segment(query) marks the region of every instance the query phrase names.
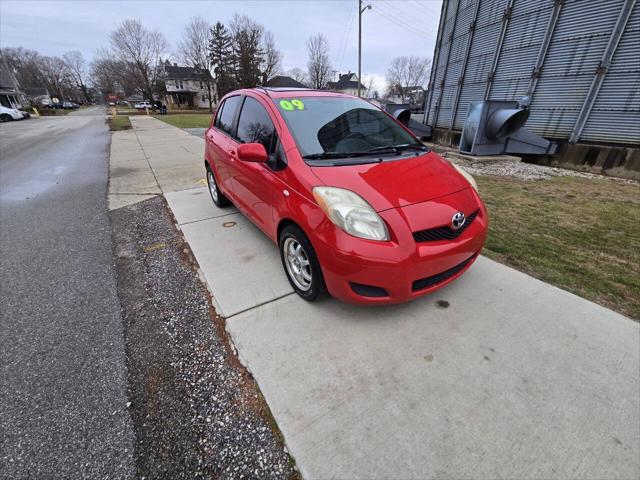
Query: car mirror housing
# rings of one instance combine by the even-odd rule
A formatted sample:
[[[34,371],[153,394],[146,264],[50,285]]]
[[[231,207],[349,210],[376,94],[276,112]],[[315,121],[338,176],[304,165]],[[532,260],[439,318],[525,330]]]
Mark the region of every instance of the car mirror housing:
[[[243,161],[250,162],[259,162],[263,163],[268,161],[268,156],[265,147],[260,143],[246,143],[239,145],[237,150],[238,158]]]

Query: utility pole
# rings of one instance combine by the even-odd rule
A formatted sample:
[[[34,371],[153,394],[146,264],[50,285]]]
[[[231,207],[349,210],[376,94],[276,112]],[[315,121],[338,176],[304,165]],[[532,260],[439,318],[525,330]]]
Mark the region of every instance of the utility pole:
[[[362,6],[362,0],[358,0],[358,23],[359,21],[358,28],[358,77],[357,96],[360,97],[361,95],[361,61],[362,39],[362,14],[365,10],[373,8],[370,5]]]

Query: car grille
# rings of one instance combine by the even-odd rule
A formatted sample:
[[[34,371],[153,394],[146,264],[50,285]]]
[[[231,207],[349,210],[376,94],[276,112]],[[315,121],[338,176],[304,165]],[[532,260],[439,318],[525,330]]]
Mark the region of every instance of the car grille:
[[[459,264],[447,270],[437,274],[417,280],[412,283],[412,291],[415,292],[428,288],[444,281],[452,277],[464,269],[474,258],[478,254],[475,254],[470,257]]]
[[[465,218],[465,223],[457,230],[453,230],[449,225],[413,232],[413,237],[416,242],[427,242],[432,241],[453,240],[460,236],[471,224],[477,216],[480,210],[476,210],[472,214]]]

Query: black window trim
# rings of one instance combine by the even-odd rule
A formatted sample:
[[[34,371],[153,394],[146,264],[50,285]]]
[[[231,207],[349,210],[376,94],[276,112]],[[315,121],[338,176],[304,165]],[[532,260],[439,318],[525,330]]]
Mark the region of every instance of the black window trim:
[[[239,138],[237,134],[239,125],[239,120],[243,109],[246,102],[247,98],[250,98],[256,102],[264,111],[271,122],[273,126],[273,132],[272,137],[274,134],[276,138],[276,142],[274,145],[274,150],[277,146],[279,141],[280,136],[277,129],[276,123],[269,113],[268,109],[255,97],[248,95],[243,95],[243,97],[238,114],[235,131],[235,138],[239,143],[243,143]],[[272,140],[273,143],[273,137]]]
[[[245,95],[241,94],[237,95],[231,95],[223,99],[223,105],[219,108],[224,108],[228,100],[235,97],[240,97],[240,101],[235,111],[231,124],[231,130],[232,131],[228,132],[218,127],[216,124],[217,111],[216,113],[216,117],[214,117],[214,128],[219,132],[229,137],[233,140],[237,142],[238,141],[236,137],[237,129],[237,125],[240,111],[243,104]]]
[[[259,105],[263,107],[269,118],[272,122],[274,127],[274,133],[276,142],[274,148],[274,154],[277,154],[280,149],[282,150],[282,162],[279,163],[270,161],[271,159],[263,164],[265,168],[272,172],[282,171],[288,167],[288,160],[281,142],[281,132],[278,131],[279,127],[279,122],[270,113],[269,108],[262,104],[257,96],[256,97],[249,95],[241,94],[242,98],[234,120],[234,126],[233,130],[234,134],[233,140],[240,144],[242,143],[237,136],[237,129],[241,112],[247,97],[251,97],[253,100],[257,101]]]
[[[225,105],[226,99],[223,99],[220,103],[216,109],[216,111],[212,119],[211,127],[216,129],[220,131],[217,124],[218,122],[218,116],[221,115]]]

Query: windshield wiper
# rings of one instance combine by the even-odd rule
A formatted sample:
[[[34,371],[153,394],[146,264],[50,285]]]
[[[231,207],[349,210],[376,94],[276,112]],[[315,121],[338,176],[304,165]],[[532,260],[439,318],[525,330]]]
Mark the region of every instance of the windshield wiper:
[[[327,159],[348,158],[364,156],[372,154],[367,151],[365,152],[326,152],[309,154],[302,157],[305,159],[314,160],[323,159]]]
[[[418,150],[422,151],[427,150],[426,146],[418,144],[410,144],[399,144],[395,145],[391,144],[375,147],[369,150],[369,152],[380,152],[385,151],[396,152],[400,152],[401,150],[408,149]]]
[[[302,157],[305,159],[315,160],[320,159],[326,159],[345,158],[349,155],[345,153],[329,152],[323,152],[321,153],[316,153],[305,155]]]
[[[314,153],[303,156],[304,159],[311,160],[337,159],[344,158],[349,158],[369,156],[373,154],[383,154],[387,153],[394,154],[398,154],[403,150],[408,149],[424,151],[429,149],[426,146],[418,144],[402,144],[394,145],[392,144],[375,147],[366,151],[344,152],[330,152]]]
[[[368,157],[370,158],[356,158],[352,159],[332,160],[315,160],[311,159],[306,161],[307,165],[315,167],[321,167],[344,166],[363,165],[367,164],[376,163],[381,163],[383,158]]]

